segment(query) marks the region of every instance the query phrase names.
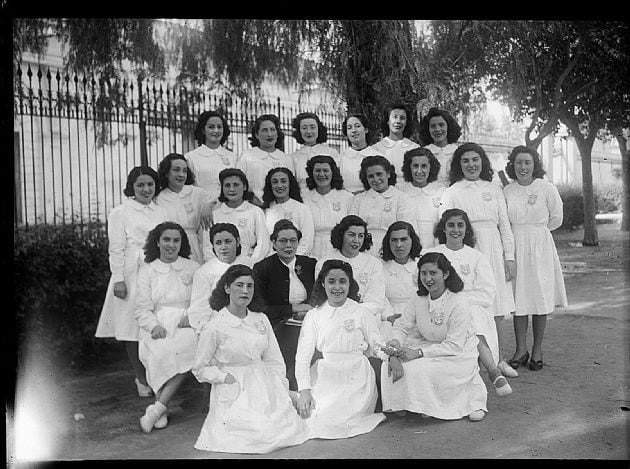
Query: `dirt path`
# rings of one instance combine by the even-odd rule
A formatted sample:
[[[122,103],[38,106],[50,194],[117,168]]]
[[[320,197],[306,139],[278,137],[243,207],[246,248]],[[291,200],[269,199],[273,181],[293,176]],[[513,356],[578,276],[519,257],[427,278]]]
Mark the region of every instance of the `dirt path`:
[[[147,435],[140,431],[138,419],[149,401],[135,396],[132,377],[122,356],[95,369],[78,374],[59,371],[63,367],[46,365],[42,356],[21,362],[17,394],[19,411],[23,402],[27,410],[24,427],[27,439],[18,438],[18,455],[44,459],[245,458],[498,458],[628,459],[630,388],[627,360],[630,355],[628,282],[626,277],[628,254],[628,233],[621,233],[616,225],[599,225],[601,247],[573,247],[583,237],[580,232],[554,234],[566,274],[565,278],[570,305],[567,311],[554,314],[548,322],[544,348],[545,367],[541,372],[522,371],[520,377],[509,380],[515,392],[507,398],[498,398],[489,385],[488,404],[489,413],[483,422],[389,419],[368,434],[336,441],[314,440],[264,456],[207,453],[195,450],[193,446],[204,418],[201,386],[191,378],[171,407],[170,426]],[[503,324],[513,340],[512,320]],[[511,344],[505,355],[513,352]]]

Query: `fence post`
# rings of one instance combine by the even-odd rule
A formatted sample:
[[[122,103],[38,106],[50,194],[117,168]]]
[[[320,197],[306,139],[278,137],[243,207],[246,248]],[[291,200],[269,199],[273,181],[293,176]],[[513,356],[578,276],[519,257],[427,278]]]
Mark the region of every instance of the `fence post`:
[[[139,122],[140,153],[141,166],[148,166],[147,146],[146,127],[146,123],[144,119],[143,108],[142,80],[142,72],[138,77],[138,100]]]

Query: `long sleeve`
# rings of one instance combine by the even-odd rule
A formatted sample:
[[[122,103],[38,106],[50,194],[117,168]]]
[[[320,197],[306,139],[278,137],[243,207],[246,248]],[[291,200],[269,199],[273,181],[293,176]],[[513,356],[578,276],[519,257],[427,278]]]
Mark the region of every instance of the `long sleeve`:
[[[217,366],[211,364],[214,356],[219,345],[219,337],[220,331],[208,323],[202,328],[199,338],[196,353],[191,371],[198,381],[202,383],[209,383],[213,384],[224,383],[227,373],[223,371]]]
[[[479,256],[479,257],[476,269],[477,270],[473,284],[472,289],[465,291],[469,300],[476,305],[487,308],[491,308],[493,305],[496,292],[496,283],[493,270],[491,264],[484,255]]]
[[[125,261],[124,256],[126,244],[126,236],[124,226],[124,215],[121,209],[117,207],[112,210],[109,217],[107,229],[108,233],[108,239],[109,243],[108,248],[110,269],[112,274],[112,282],[125,281],[124,273]]]
[[[295,360],[295,375],[299,391],[306,389],[311,389],[310,368],[312,357],[316,347],[317,335],[317,329],[314,317],[316,310],[311,310],[306,315],[302,324],[298,342]]]
[[[382,360],[387,360],[388,356],[377,344],[385,344],[385,339],[382,335],[376,318],[370,314],[365,314],[362,318],[362,325],[364,332],[366,341],[368,342],[370,354]]]
[[[392,339],[398,340],[401,345],[404,344],[406,338],[409,333],[416,325],[416,314],[415,307],[417,300],[414,295],[405,305],[400,317],[394,322],[392,329]]]
[[[498,218],[499,216],[498,227],[503,247],[505,260],[515,260],[515,244],[510,222],[508,215],[506,200],[502,190],[498,189],[496,192],[496,196],[498,205]]]
[[[561,198],[558,190],[555,185],[550,183],[550,188],[547,197],[547,204],[549,212],[549,221],[547,226],[550,231],[552,231],[558,228],[562,225],[563,219],[563,202]]]
[[[256,246],[251,256],[252,262],[253,264],[265,258],[271,249],[271,244],[266,224],[264,213],[262,210],[253,210],[251,212],[255,219],[254,221],[256,233]]]
[[[272,270],[267,262],[270,259],[268,258],[260,263],[254,264],[254,270],[257,275],[257,287],[258,295],[262,301],[262,308],[268,318],[274,319],[274,324],[277,319],[289,318],[292,314],[292,307],[288,302],[288,284],[286,287],[287,295],[286,304],[273,304],[271,299],[272,291],[282,291],[288,278],[288,270],[285,278],[277,272],[275,278]]]
[[[450,316],[447,321],[447,330],[445,339],[439,343],[432,344],[422,349],[425,358],[457,355],[463,351],[467,339],[468,331],[470,327],[470,315],[463,303],[459,302],[452,306],[453,309]]]
[[[370,311],[370,313],[380,320],[384,320],[387,318],[382,316],[385,310],[386,297],[385,294],[385,279],[381,263],[376,261],[370,274],[370,282],[361,299],[361,304]]]
[[[137,281],[136,303],[134,317],[138,323],[139,327],[149,332],[151,332],[155,326],[159,325],[155,313],[155,306],[151,298],[152,297],[150,271],[151,272],[149,265],[144,265],[139,271]]]
[[[281,377],[284,384],[288,391],[289,383],[286,377],[286,365],[283,358],[277,339],[270,323],[266,316],[263,315],[263,320],[265,323],[268,342],[268,348],[264,351],[262,359],[264,363]]]
[[[199,333],[204,324],[208,322],[213,314],[209,304],[209,299],[211,294],[210,287],[212,283],[211,276],[207,273],[206,269],[200,268],[194,273],[191,294],[191,299],[189,308],[187,313],[191,327]]]

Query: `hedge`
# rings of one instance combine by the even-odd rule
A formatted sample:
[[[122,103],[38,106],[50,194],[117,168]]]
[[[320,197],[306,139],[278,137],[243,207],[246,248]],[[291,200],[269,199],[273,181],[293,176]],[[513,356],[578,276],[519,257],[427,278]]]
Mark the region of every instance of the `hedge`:
[[[557,187],[563,202],[563,223],[560,229],[576,229],[583,225],[584,217],[582,187],[577,185],[559,184]],[[622,209],[622,186],[619,184],[608,184],[610,185],[594,186],[594,202],[596,213],[619,213]]]

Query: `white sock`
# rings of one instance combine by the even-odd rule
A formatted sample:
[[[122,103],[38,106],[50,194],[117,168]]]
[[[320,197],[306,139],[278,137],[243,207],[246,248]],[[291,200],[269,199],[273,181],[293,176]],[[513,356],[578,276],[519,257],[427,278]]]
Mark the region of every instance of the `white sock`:
[[[164,413],[167,409],[167,407],[160,402],[158,401],[156,401],[154,405],[156,410],[159,414],[160,416],[164,414]]]

